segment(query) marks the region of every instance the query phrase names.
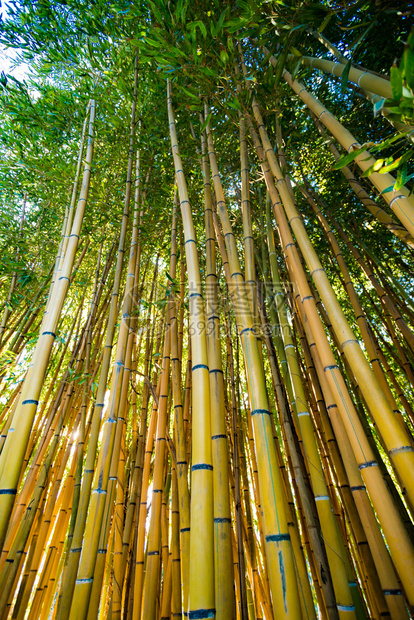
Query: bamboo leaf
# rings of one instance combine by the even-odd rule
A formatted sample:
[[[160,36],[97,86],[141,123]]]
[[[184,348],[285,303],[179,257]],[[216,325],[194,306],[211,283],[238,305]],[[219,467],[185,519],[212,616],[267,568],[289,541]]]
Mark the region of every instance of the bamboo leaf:
[[[359,46],[362,42],[368,33],[374,26],[376,22],[375,18],[370,24],[366,30],[360,35],[357,36],[355,40],[351,45],[350,48],[354,51],[356,51]]]
[[[222,29],[223,27],[224,22],[226,18],[229,8],[227,7],[221,14],[218,21],[216,26],[215,27],[213,32],[213,36],[217,36]]]
[[[390,81],[392,93],[395,100],[398,101],[401,99],[402,95],[403,82],[401,73],[398,67],[394,64],[391,68],[390,73]]]
[[[145,42],[149,44],[154,47],[160,47],[161,45],[161,43],[160,42],[155,40],[148,37],[145,37]]]
[[[373,166],[373,171],[378,171],[382,166],[384,162],[384,159],[378,159],[374,165]]]
[[[343,94],[346,90],[348,81],[349,73],[350,70],[352,65],[352,61],[353,60],[349,59],[343,71],[341,78],[341,91]]]
[[[204,38],[205,40],[207,37],[207,31],[206,27],[204,23],[200,21],[199,24],[200,31],[201,31]]]
[[[327,15],[320,26],[319,25],[318,32],[321,33],[325,30],[325,29],[329,23],[334,13],[332,12]]]
[[[187,10],[188,4],[185,0],[178,0],[177,5],[175,12],[177,19],[184,23],[185,15]]]
[[[293,80],[296,76],[300,68],[302,63],[301,64],[301,59],[298,59],[294,66],[293,65],[292,75]]]
[[[180,86],[180,89],[184,92],[189,96],[195,99],[199,102],[199,96],[193,93],[188,89],[182,86]]]
[[[212,113],[209,113],[205,120],[204,121],[201,127],[201,132],[203,133],[207,127],[212,117]]]
[[[403,78],[404,76],[408,87],[413,91],[414,89],[414,27],[409,36],[406,47],[403,57],[404,61],[404,69]]]
[[[275,84],[275,88],[276,90],[278,86],[283,73],[283,72],[289,51],[289,49],[288,45],[285,45],[283,50],[278,59],[277,62],[275,69],[275,76],[274,80]]]
[[[385,166],[379,170],[380,174],[385,174],[397,168],[406,162],[412,157],[414,153],[414,149],[411,149],[408,151],[402,156],[398,158],[391,163]]]
[[[374,152],[384,150],[382,149],[387,148],[396,141],[400,140],[405,137],[410,133],[410,132],[409,128],[408,130],[399,133],[383,141],[378,144],[375,144],[371,146],[366,145],[367,148],[371,148],[369,149]]]
[[[408,170],[407,163],[406,163],[398,170],[397,177],[394,187],[394,190],[399,190],[406,182],[408,174]]]
[[[226,64],[229,59],[229,57],[226,51],[225,50],[221,50],[220,53],[220,57],[223,63]]]
[[[359,154],[366,150],[366,147],[361,147],[344,156],[333,165],[333,170],[338,170],[352,162]]]
[[[309,26],[306,24],[300,24],[296,26],[291,29],[290,32],[292,32],[296,31],[300,29],[306,28]]]

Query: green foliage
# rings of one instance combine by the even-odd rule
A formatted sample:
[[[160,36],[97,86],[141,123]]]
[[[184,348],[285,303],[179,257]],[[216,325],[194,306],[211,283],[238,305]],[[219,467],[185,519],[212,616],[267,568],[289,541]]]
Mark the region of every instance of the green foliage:
[[[408,37],[400,64],[394,63],[390,71],[390,77],[393,99],[384,101],[384,105],[391,111],[390,119],[395,121],[402,122],[406,124],[414,124],[414,56],[414,27]]]

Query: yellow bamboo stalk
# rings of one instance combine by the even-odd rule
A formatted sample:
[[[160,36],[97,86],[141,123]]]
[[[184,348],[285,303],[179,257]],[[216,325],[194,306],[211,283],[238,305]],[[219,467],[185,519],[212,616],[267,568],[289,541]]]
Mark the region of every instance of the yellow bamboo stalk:
[[[118,298],[124,259],[124,247],[129,215],[129,205],[132,181],[133,151],[133,140],[135,125],[135,112],[136,104],[134,99],[132,113],[127,178],[125,201],[119,238],[117,260],[108,319],[105,342],[96,399],[94,404],[89,433],[89,442],[85,465],[78,511],[71,547],[68,551],[67,558],[67,563],[64,570],[57,606],[57,620],[66,620],[69,616],[73,592],[75,584],[83,538],[93,479],[97,446],[98,442],[102,411],[107,387],[107,379],[110,363],[117,316],[118,316]],[[135,83],[137,80],[137,66],[135,72]],[[94,356],[92,356],[92,364],[94,364]],[[131,286],[131,276],[128,282]]]
[[[73,459],[70,474],[66,480],[64,487],[60,492],[60,502],[61,506],[56,523],[53,528],[53,535],[48,547],[43,569],[30,610],[30,618],[38,618],[47,593],[48,584],[54,573],[54,569],[58,560],[58,542],[63,532],[66,532],[66,525],[69,519],[72,501],[74,482],[74,475],[76,463],[76,459]],[[27,612],[27,608],[21,605],[21,618]],[[40,547],[44,548],[42,542]]]
[[[149,398],[149,380],[144,380],[143,385],[139,425],[138,444],[136,450],[134,466],[132,471],[130,489],[130,498],[125,519],[125,523],[123,539],[123,544],[122,569],[125,573],[127,567],[128,553],[131,548],[132,556],[129,566],[129,572],[127,576],[128,583],[131,578],[135,565],[133,561],[135,551],[133,537],[133,527],[135,518],[135,530],[137,530],[141,519],[140,504],[143,492],[142,487],[144,484],[143,468],[147,421],[147,413]],[[152,346],[150,334],[150,324],[151,312],[148,312],[146,323],[146,337],[144,371],[144,377],[148,377],[150,358],[150,354]],[[158,271],[158,265],[156,262],[149,301],[152,301],[155,289],[156,276]],[[128,599],[133,600],[132,593]],[[146,495],[144,504],[146,505]],[[133,365],[136,366],[136,360]]]
[[[114,529],[112,527],[109,535],[108,546],[109,554],[106,554],[105,574],[104,581],[103,589],[104,597],[104,602],[101,606],[99,616],[99,620],[104,620],[110,616],[111,588],[111,570],[112,566],[111,561],[112,557],[114,533]]]
[[[381,389],[365,356],[346,319],[331,285],[316,253],[310,241],[302,220],[288,190],[273,150],[270,145],[257,103],[253,102],[254,112],[258,122],[266,156],[278,185],[279,191],[286,214],[297,239],[298,243],[331,321],[341,347],[356,378],[373,417],[386,444],[387,449],[400,477],[407,489],[408,496],[414,501],[414,450],[411,446],[410,439],[395,417],[385,395]]]
[[[184,428],[183,409],[180,382],[180,357],[177,328],[177,317],[173,316],[171,320],[171,355],[174,426],[176,453],[177,462],[175,472],[178,488],[179,516],[179,535],[180,541],[179,548],[180,552],[181,578],[183,593],[183,608],[187,608],[188,601],[190,546],[190,498],[188,486],[188,474],[187,449]],[[173,565],[172,570],[174,576],[176,569]],[[176,316],[176,309],[174,313]]]
[[[169,385],[171,332],[170,328],[171,300],[167,308],[166,325],[161,375],[155,449],[151,504],[151,517],[148,530],[146,574],[145,576],[142,605],[142,619],[155,620],[156,616],[159,581],[159,573],[161,565],[161,534],[162,504],[164,488],[164,478],[166,447],[166,432],[168,421],[168,399]],[[170,270],[175,274],[175,262],[171,256]]]
[[[312,424],[295,349],[287,315],[281,283],[277,271],[275,256],[271,256],[272,276],[278,293],[275,297],[275,304],[278,312],[285,352],[292,384],[296,413],[295,417],[304,443],[304,451],[308,464],[312,486],[322,530],[323,537],[325,541],[328,560],[330,568],[338,607],[352,605],[352,597],[347,578],[343,545],[339,534],[330,503],[328,491],[322,469],[322,464],[314,434]]]
[[[63,567],[63,563],[64,537],[67,530],[67,525],[70,515],[70,511],[62,509],[60,511],[64,513],[63,526],[56,531],[59,532],[57,548],[53,558],[53,563],[50,569],[50,577],[48,582],[45,586],[45,592],[43,598],[42,612],[39,616],[39,620],[43,620],[50,612],[55,593]]]
[[[249,296],[249,301],[253,317],[258,322],[255,263],[254,256],[254,243],[252,227],[250,197],[250,182],[248,152],[246,133],[246,122],[243,114],[239,111],[239,132],[240,154],[241,197],[241,205],[243,229],[243,237],[245,257],[245,283],[247,292]]]
[[[376,349],[365,313],[355,290],[351,276],[335,236],[326,219],[320,209],[307,191],[303,187],[299,186],[300,191],[304,194],[314,212],[317,216],[322,226],[324,232],[332,248],[333,253],[342,273],[344,279],[345,289],[350,299],[364,342],[374,373],[394,412],[398,415],[399,413],[397,405],[385,377]]]
[[[189,286],[190,318],[189,330],[191,337],[192,359],[192,384],[193,402],[198,404],[193,410],[192,439],[192,468],[191,485],[192,491],[190,549],[190,572],[188,618],[215,618],[214,569],[213,486],[213,473],[211,435],[209,374],[204,309],[197,246],[192,216],[181,158],[179,152],[171,96],[171,85],[168,81],[167,93],[168,114],[172,149],[186,246],[186,257]]]
[[[92,102],[89,100],[86,112],[86,117],[83,125],[81,137],[81,142],[78,155],[74,182],[72,187],[71,200],[65,211],[65,215],[62,226],[62,233],[56,257],[54,269],[47,299],[46,308],[42,322],[43,327],[49,310],[54,288],[56,283],[59,279],[68,245],[72,227],[75,210],[76,198],[78,190],[80,174],[82,163],[87,126],[88,116]]]
[[[302,84],[293,79],[290,73],[284,70],[283,76],[286,81],[308,107],[327,128],[343,147],[347,152],[351,152],[354,148],[359,148],[360,144],[356,141],[354,136],[340,124],[335,117],[314,97],[310,94]],[[414,236],[414,201],[409,196],[409,190],[404,187],[399,190],[386,193],[382,195],[395,214],[412,236]],[[381,192],[395,183],[395,178],[388,173],[380,174],[374,171],[369,177],[370,182]],[[356,157],[355,160],[363,172],[376,163],[375,159],[366,151],[364,151]],[[270,61],[274,66],[276,63],[276,59],[271,56]],[[268,49],[264,48],[265,53],[268,53]]]
[[[327,410],[337,439],[337,443],[342,456],[342,461],[346,470],[350,486],[374,560],[388,608],[393,618],[407,617],[402,595],[392,562],[376,522],[375,516],[367,494],[365,486],[348,438],[324,372],[321,361],[314,346],[314,342],[310,331],[304,322],[304,326],[311,347],[313,360],[322,391]]]
[[[256,544],[254,540],[253,528],[250,528],[251,536],[249,549],[251,553],[247,555],[248,561],[248,568],[252,575],[252,581],[255,585],[255,603],[257,611],[257,619],[262,618],[262,612],[265,618],[273,618],[273,613],[271,607],[270,598],[269,583],[267,578],[264,579],[264,586],[257,568],[256,548]],[[257,467],[254,449],[254,444],[250,414],[248,414],[249,442],[252,447],[250,454],[253,464],[253,472],[254,506],[258,508],[256,514],[259,524],[260,537],[262,541],[261,548],[261,553],[264,546],[264,541],[262,525],[260,498],[258,492],[258,478]],[[215,233],[219,248],[227,282],[231,280],[228,257],[224,242],[223,236],[220,230],[216,211],[213,203],[213,211],[212,213]],[[231,478],[231,471],[229,475]]]
[[[116,480],[116,476],[111,476],[116,468],[110,470],[110,475],[112,479],[108,481],[108,485],[103,514],[103,526],[100,532],[98,544],[98,552],[94,569],[92,586],[88,603],[86,620],[95,620],[98,615],[99,605],[101,600],[102,586],[105,579],[105,568],[108,560],[111,567],[113,566],[114,549],[115,519],[111,518],[113,511],[116,495],[115,485],[112,483]],[[111,579],[111,595],[109,598],[112,612],[112,603],[113,579]],[[116,439],[115,437],[113,453],[116,451]],[[108,545],[111,540],[111,546]]]
[[[167,567],[164,573],[163,578],[163,590],[161,607],[160,616],[160,620],[170,620],[171,614],[171,606],[172,584],[172,570],[173,564],[171,552],[168,557]]]
[[[249,484],[246,461],[247,457],[244,438],[248,435],[246,424],[244,424],[242,441],[241,442],[241,467],[244,487],[243,492],[245,500],[244,504],[246,513],[245,518],[245,550],[253,599],[254,609],[258,620],[262,619],[262,607],[266,610],[264,614],[266,618],[272,618],[272,614],[271,607],[257,569],[257,551],[256,538],[253,526],[253,508],[251,504],[254,500],[254,492],[252,498],[250,496]]]
[[[115,536],[117,528],[120,527],[119,521],[116,514],[117,502],[116,503],[118,486],[116,483],[122,484],[123,480],[123,476],[118,478],[117,473],[121,467],[124,472],[124,436],[125,424],[118,418],[115,438],[110,467],[106,501],[103,520],[103,526],[101,530],[98,546],[98,553],[94,569],[92,589],[89,600],[87,618],[94,619],[98,616],[99,605],[101,600],[102,588],[105,577],[105,568],[108,555],[108,545],[110,530],[113,531],[113,545],[110,555],[110,563],[113,568],[112,575],[112,580],[111,613],[114,612],[114,603],[118,602],[115,597],[115,589],[119,590],[115,581],[114,573],[115,555]],[[118,613],[117,608],[114,613]]]
[[[181,617],[182,613],[182,598],[180,560],[180,520],[178,484],[176,470],[173,464],[172,471],[172,478],[171,493],[172,497],[171,504],[171,544],[172,566],[172,589],[171,612],[173,617]]]
[[[234,309],[242,343],[248,379],[248,390],[251,403],[255,442],[258,464],[259,487],[263,512],[263,519],[266,547],[266,555],[269,577],[275,612],[282,618],[297,618],[301,616],[290,536],[288,532],[282,487],[273,440],[268,399],[265,385],[263,365],[253,327],[253,321],[246,294],[243,275],[241,271],[234,234],[229,219],[216,160],[211,132],[208,123],[207,127],[208,147],[217,201],[217,211],[220,216],[228,255],[231,279],[228,283],[232,294]]]
[[[259,483],[258,468],[255,450],[255,444],[253,434],[253,426],[250,411],[246,406],[250,454],[252,465],[251,477],[253,482],[254,498],[254,506],[256,509],[256,517],[258,524],[260,543],[256,541],[257,545],[260,550],[260,557],[265,565],[266,560],[264,556],[265,539],[263,529],[263,522],[261,501],[259,491]],[[273,613],[271,609],[271,598],[269,585],[269,581],[267,573],[261,576],[262,563],[259,563],[256,557],[257,562],[252,563],[252,568],[254,576],[254,581],[260,589],[262,598],[262,602],[261,607],[264,611],[266,617],[272,617]],[[223,236],[220,229],[217,214],[213,206],[213,219],[216,237],[220,252],[227,283],[231,281],[231,275],[228,257]]]
[[[215,236],[213,219],[210,171],[208,161],[206,140],[203,134],[201,138],[202,152],[202,165],[204,186],[206,245],[206,299],[207,337],[211,400],[211,424],[214,485],[214,525],[216,620],[232,620],[234,611],[234,591],[230,501],[229,494],[227,439],[225,416],[224,382],[220,342],[220,328],[219,305],[216,266]]]
[[[308,618],[316,618],[315,609],[312,597],[303,550],[299,534],[295,511],[294,503],[286,466],[280,448],[275,426],[273,424],[273,431],[275,444],[278,455],[279,466],[284,483],[289,519],[288,523],[294,549],[298,586],[302,612],[302,616]],[[279,374],[268,331],[263,308],[259,304],[259,309],[262,323],[264,338],[268,352],[272,378],[277,405],[282,419],[284,431],[291,432],[291,428],[286,428],[288,415],[283,396]],[[319,557],[320,566],[326,567],[326,562],[320,552]],[[336,611],[334,607],[331,611],[330,617],[337,618]],[[295,468],[295,476],[299,473],[298,477],[303,479],[302,472],[298,472],[299,468]],[[326,579],[331,587],[328,571],[326,571]]]
[[[88,379],[90,373],[91,361],[92,336],[96,318],[96,314],[102,290],[102,279],[100,284],[99,281],[100,264],[102,251],[102,244],[101,244],[98,256],[93,293],[88,321],[88,327],[86,340],[86,344],[84,374],[84,388],[81,409],[81,418],[79,426],[79,433],[77,443],[77,465],[75,477],[76,477],[69,530],[67,536],[67,548],[70,549],[77,517],[81,488],[81,481],[86,438],[86,424],[89,399],[90,382]],[[112,252],[110,252],[106,262],[106,268],[111,258]],[[105,278],[105,269],[104,267],[102,278]]]
[[[241,620],[247,620],[247,603],[245,565],[243,550],[242,521],[242,514],[243,510],[241,500],[240,477],[239,439],[238,409],[237,405],[232,341],[231,337],[232,333],[232,327],[229,308],[227,308],[227,341],[229,380],[229,384],[231,395],[231,419],[233,446],[233,452],[232,457],[233,467],[232,486],[233,490],[235,521],[234,543],[235,547],[234,553],[236,558],[237,564],[238,581],[237,587],[239,598],[237,602],[237,610]]]
[[[9,519],[13,506],[22,464],[29,439],[30,433],[52,348],[56,336],[55,332],[69,285],[69,278],[73,265],[88,194],[93,151],[93,132],[95,112],[95,103],[91,101],[90,112],[88,144],[82,186],[70,239],[60,278],[53,294],[53,302],[44,330],[41,334],[34,353],[32,365],[26,377],[19,405],[14,416],[14,427],[9,429],[8,435],[0,459],[0,467],[7,459],[7,468],[3,470],[0,482],[0,546],[3,546]]]
[[[349,72],[348,79],[359,87],[376,94],[385,99],[393,99],[390,81],[367,71],[360,70],[351,65]],[[336,77],[341,78],[345,67],[343,64],[320,58],[305,56],[301,56],[301,63],[312,68],[317,68],[325,72],[329,72]]]
[[[117,431],[121,436],[121,454],[124,456],[120,458],[118,450],[114,450],[112,461],[113,469],[117,472],[116,491],[116,508],[114,517],[115,521],[114,550],[113,594],[112,603],[112,616],[115,620],[121,616],[122,593],[126,562],[126,557],[124,553],[124,539],[123,535],[124,519],[125,473],[125,437],[127,417],[123,412],[128,410],[127,397],[130,385],[132,354],[136,336],[134,328],[137,321],[137,316],[133,316],[130,320],[125,357],[125,366],[122,381],[121,397],[119,406],[120,416],[118,414]],[[133,228],[129,257],[128,273],[134,272],[134,287],[138,287],[140,253],[139,234],[139,224],[142,212],[142,205],[140,205],[140,161],[139,152],[137,152],[135,172],[136,176],[135,187],[135,200]],[[143,201],[146,195],[144,191]]]
[[[104,519],[105,500],[108,490],[108,482],[116,432],[116,423],[119,416],[119,411],[123,377],[125,365],[125,358],[129,329],[129,321],[132,302],[132,294],[135,282],[135,273],[138,213],[136,208],[135,226],[132,239],[122,312],[122,319],[119,331],[114,364],[112,374],[110,398],[107,411],[103,425],[103,436],[94,477],[94,483],[85,531],[84,545],[86,550],[81,556],[71,608],[70,617],[77,618],[86,617],[93,580],[101,530]],[[135,126],[135,120],[136,98],[134,96],[131,125],[130,144],[125,202],[125,208],[129,210],[129,204],[132,184],[133,142]],[[135,78],[135,95],[138,72],[136,59]]]
[[[397,222],[371,198],[362,185],[356,178],[348,166],[342,166],[340,170],[343,175],[347,180],[351,188],[359,199],[374,217],[385,226],[399,239],[405,243],[410,247],[414,248],[414,240],[406,228]],[[328,146],[336,161],[339,161],[341,155],[330,139]],[[326,132],[321,123],[315,118],[316,125],[321,132]]]
[[[147,498],[149,483],[151,457],[153,450],[155,432],[157,423],[158,404],[154,398],[154,403],[145,446],[145,457],[143,470],[139,513],[137,520],[137,528],[135,562],[134,589],[133,608],[132,618],[136,620],[141,618],[142,598],[144,575],[144,553],[145,531],[145,525],[147,513]]]
[[[268,189],[272,199],[274,214],[277,222],[283,248],[287,258],[289,268],[292,272],[292,279],[298,287],[298,294],[305,311],[324,366],[324,370],[350,440],[361,472],[382,526],[400,577],[408,593],[412,592],[411,580],[403,568],[409,562],[414,563],[414,551],[406,530],[394,506],[362,427],[328,342],[316,308],[315,301],[308,286],[293,239],[288,228],[286,217],[282,209],[282,203],[273,182],[273,177],[265,161],[265,155],[253,130],[252,134],[258,153]],[[404,432],[394,418],[394,425],[399,433]],[[335,312],[327,305],[332,323]],[[364,365],[368,363],[361,350]],[[397,529],[401,538],[397,541],[396,533]],[[381,399],[387,400],[381,390]],[[405,542],[403,546],[399,543],[403,538]],[[389,436],[391,427],[387,427],[387,431]],[[315,274],[314,269],[310,268],[311,273]]]

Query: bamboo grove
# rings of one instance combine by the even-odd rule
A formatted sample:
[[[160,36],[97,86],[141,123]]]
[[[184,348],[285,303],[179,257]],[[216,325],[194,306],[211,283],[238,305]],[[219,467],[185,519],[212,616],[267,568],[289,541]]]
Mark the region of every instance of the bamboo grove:
[[[0,618],[38,620],[166,620],[175,618],[233,620],[413,618],[414,611],[414,200],[409,166],[413,151],[414,34],[409,32],[410,4],[386,2],[196,2],[152,0],[140,3],[22,2],[11,3],[0,25],[2,44],[18,52],[32,70],[25,80],[2,73],[0,198],[2,262],[0,284]]]

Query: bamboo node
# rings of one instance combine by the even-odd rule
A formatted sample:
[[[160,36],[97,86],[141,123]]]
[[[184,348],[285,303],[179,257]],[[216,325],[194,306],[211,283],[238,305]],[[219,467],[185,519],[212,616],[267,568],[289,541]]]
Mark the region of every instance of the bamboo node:
[[[363,463],[358,466],[359,470],[361,470],[365,468],[376,466],[378,465],[376,461],[368,461],[364,463]]]
[[[264,414],[271,415],[271,412],[265,409],[256,409],[250,412],[252,417],[255,415]]]
[[[360,148],[360,143],[356,142],[352,143],[348,148],[348,150],[347,148],[348,153],[355,148]]]
[[[351,612],[355,612],[355,606],[353,605],[343,605],[337,604],[337,607],[338,611]]]
[[[369,73],[370,72],[366,71],[362,73],[361,74],[358,78],[357,83],[358,86],[360,86],[360,81],[363,76]]]
[[[403,447],[394,448],[390,450],[389,451],[389,455],[391,456],[404,452],[414,452],[414,448],[411,446],[401,446]]]
[[[216,610],[214,609],[201,609],[203,610],[190,611],[188,615],[189,619],[190,620],[198,620],[210,618],[215,618]]]
[[[285,534],[280,534],[266,535],[265,539],[267,543],[268,542],[276,542],[289,541],[291,540],[290,535],[289,533]]]

